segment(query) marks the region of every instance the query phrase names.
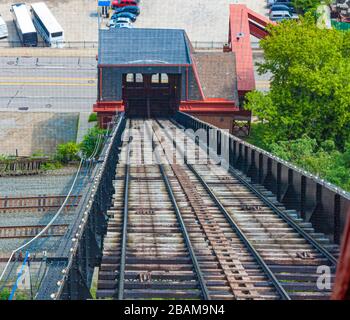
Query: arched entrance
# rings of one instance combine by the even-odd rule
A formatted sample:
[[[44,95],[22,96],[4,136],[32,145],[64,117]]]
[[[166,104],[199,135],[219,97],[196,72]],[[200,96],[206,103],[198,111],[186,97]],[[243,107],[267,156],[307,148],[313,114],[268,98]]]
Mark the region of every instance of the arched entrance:
[[[181,93],[181,75],[175,74],[158,73],[154,74],[129,73],[127,74],[123,74],[123,103],[124,103],[127,116],[132,117],[150,118],[153,117],[167,117],[172,115],[179,109]]]

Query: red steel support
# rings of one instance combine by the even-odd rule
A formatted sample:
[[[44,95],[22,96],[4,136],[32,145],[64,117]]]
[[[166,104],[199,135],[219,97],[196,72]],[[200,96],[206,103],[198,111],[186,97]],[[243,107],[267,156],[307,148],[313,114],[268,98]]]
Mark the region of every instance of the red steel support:
[[[255,83],[253,61],[251,44],[250,37],[250,32],[247,8],[245,5],[237,4],[233,5],[230,5],[230,47],[235,54],[236,60],[237,86],[239,97],[250,91],[255,90]]]
[[[344,235],[341,252],[340,258],[338,263],[338,267],[337,271],[336,280],[332,297],[332,300],[350,300],[350,208],[347,215],[348,217],[347,225],[344,231]]]
[[[235,53],[236,59],[237,81],[238,93],[242,98],[246,93],[255,89],[255,83],[254,68],[251,44],[250,35],[256,36],[260,39],[266,37],[268,33],[265,27],[269,24],[274,24],[273,22],[263,16],[256,13],[250,9],[248,9],[246,5],[238,4],[232,4],[230,7],[230,17],[229,42],[231,50]]]

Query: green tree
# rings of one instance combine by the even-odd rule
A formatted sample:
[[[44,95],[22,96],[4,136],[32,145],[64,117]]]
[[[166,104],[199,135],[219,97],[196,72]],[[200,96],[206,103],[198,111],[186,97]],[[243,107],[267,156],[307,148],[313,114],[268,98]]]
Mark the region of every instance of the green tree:
[[[56,156],[55,155],[56,160],[64,164],[66,164],[70,161],[78,160],[79,159],[78,155],[79,149],[79,145],[74,142],[69,142],[67,143],[58,145],[57,147]]]
[[[293,5],[294,5],[297,10],[302,12],[313,11],[321,4],[327,4],[327,5],[331,4],[333,0],[292,0]]]
[[[270,72],[272,75],[270,91],[266,94],[254,92],[248,94],[246,108],[252,110],[267,126],[265,142],[299,139],[305,134],[318,143],[328,140],[333,140],[340,149],[345,148],[346,141],[350,141],[350,33],[343,33],[336,30],[318,29],[314,20],[309,14],[297,21],[291,20],[270,27],[270,35],[260,42],[264,51],[265,59],[257,68],[260,73]]]
[[[326,141],[318,145],[315,139],[311,139],[305,135],[302,138],[291,141],[281,141],[278,143],[271,143],[270,148],[271,152],[283,159],[291,162],[298,166],[323,178],[330,182],[335,184],[347,190],[350,190],[350,144],[347,144],[345,153],[342,153],[337,150],[333,141]]]

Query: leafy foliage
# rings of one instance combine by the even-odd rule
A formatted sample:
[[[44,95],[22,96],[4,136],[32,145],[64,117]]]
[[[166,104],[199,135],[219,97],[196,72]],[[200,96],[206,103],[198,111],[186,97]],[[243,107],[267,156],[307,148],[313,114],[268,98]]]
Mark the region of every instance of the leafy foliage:
[[[311,10],[315,10],[320,4],[327,4],[327,5],[331,4],[333,0],[293,0],[292,2],[295,7],[298,11],[306,12]]]
[[[62,164],[58,161],[51,161],[46,163],[41,166],[41,169],[45,171],[61,169],[62,168]]]
[[[277,144],[271,144],[271,151],[278,156],[295,164],[325,179],[330,182],[340,186],[345,189],[350,190],[350,144],[345,148],[348,150],[344,153],[339,152],[332,141],[326,141],[319,147],[315,139],[311,139],[306,136],[305,137],[292,141],[283,141]]]
[[[64,164],[66,164],[71,161],[78,160],[79,160],[78,151],[79,153],[79,145],[74,142],[69,142],[67,143],[58,145],[55,158],[58,161]]]
[[[251,110],[267,125],[268,142],[293,140],[301,138],[304,134],[320,143],[326,140],[333,140],[340,149],[344,149],[346,142],[350,140],[350,34],[340,32],[336,30],[318,29],[311,15],[307,15],[299,21],[289,20],[270,28],[270,35],[260,42],[265,54],[265,61],[257,66],[260,73],[272,72],[271,89],[269,93],[252,92],[247,95],[246,108]]]
[[[283,141],[268,143],[267,142],[270,131],[265,129],[267,128],[266,124],[260,123],[254,123],[252,127],[252,133],[248,140],[252,143],[274,154],[279,157],[296,165],[310,172],[319,176],[324,179],[341,187],[346,190],[350,191],[350,143],[346,144],[344,153],[337,150],[335,143],[331,140],[327,140],[319,144],[315,139],[310,138],[306,135],[294,140]]]
[[[99,140],[99,136],[106,134],[107,130],[101,129],[97,127],[95,127],[90,129],[88,133],[84,138],[80,146],[80,148],[82,152],[85,157],[90,157],[93,153]],[[98,153],[101,150],[97,150],[97,155]]]
[[[88,122],[90,123],[91,122],[96,122],[98,120],[97,113],[91,113],[89,116]]]
[[[8,300],[8,299],[10,295],[10,290],[8,288],[4,288],[0,293],[0,300]]]
[[[274,27],[270,26],[270,35],[265,39],[261,41],[261,46],[265,51],[265,61],[258,65],[258,72],[263,73],[270,72],[272,75],[270,91],[266,93],[258,92],[252,92],[247,95],[246,108],[251,110],[260,119],[259,123],[253,124],[250,142],[345,189],[350,191],[350,33],[345,33],[335,30],[322,29],[317,27],[312,13],[308,13],[298,21],[291,20],[283,22]],[[297,1],[310,4],[317,1]]]

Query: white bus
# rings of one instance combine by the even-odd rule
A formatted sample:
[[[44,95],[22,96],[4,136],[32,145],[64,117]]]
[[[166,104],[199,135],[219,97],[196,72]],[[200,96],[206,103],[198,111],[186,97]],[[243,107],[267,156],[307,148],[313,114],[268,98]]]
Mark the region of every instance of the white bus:
[[[13,4],[10,11],[12,12],[13,20],[20,40],[23,46],[37,46],[37,33],[29,13],[25,4],[23,3],[19,3],[17,4]]]
[[[8,37],[8,31],[6,23],[1,16],[0,14],[0,39]]]
[[[31,5],[31,10],[33,17],[33,21],[36,28],[43,39],[49,46],[53,47],[62,48],[64,45],[64,33],[62,28],[53,15],[45,3],[41,2],[39,3],[35,3]]]

